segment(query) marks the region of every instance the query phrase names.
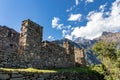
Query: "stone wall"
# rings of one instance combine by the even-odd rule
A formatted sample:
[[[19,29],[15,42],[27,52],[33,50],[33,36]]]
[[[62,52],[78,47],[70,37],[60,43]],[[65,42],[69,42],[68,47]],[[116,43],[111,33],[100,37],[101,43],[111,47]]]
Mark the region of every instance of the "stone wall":
[[[24,56],[24,57],[21,57],[21,59],[24,58],[22,61],[22,66],[26,67],[24,68],[31,67],[38,68],[47,69],[58,68],[73,67],[78,66],[82,66],[82,67],[86,65],[85,61],[84,50],[81,49],[73,46],[72,44],[68,42],[64,42],[62,46],[61,46],[54,42],[43,41],[42,44],[41,51],[39,53],[31,54],[33,53],[28,54],[24,54]],[[73,47],[69,48],[71,52],[69,54],[67,50],[68,50],[68,45],[70,45]],[[23,56],[23,54],[21,54],[22,56]],[[65,46],[66,44],[67,46]]]
[[[56,43],[52,42],[49,43],[48,42],[46,47],[42,47],[42,52],[41,53],[42,55],[40,56],[43,56],[42,59],[43,57],[42,61],[43,59],[45,63],[46,61],[46,66],[50,67],[50,66],[55,68],[58,67],[56,68],[67,67],[74,67],[75,65],[74,57],[73,53],[71,54],[67,54],[66,49],[60,46]],[[44,62],[43,65],[45,64]]]
[[[39,25],[33,22],[28,19],[29,20],[24,20],[22,23],[21,31],[20,35],[19,44],[20,50],[19,48],[20,52],[21,53],[27,54],[31,53],[35,53],[33,54],[40,52],[40,48],[42,40],[42,27]]]
[[[62,45],[66,45],[63,47],[62,47],[57,44],[53,42],[45,42],[44,40],[42,44],[42,27],[35,23],[29,20],[24,20],[26,21],[23,21],[21,30],[22,30],[20,34],[20,40],[19,38],[20,42],[19,44],[20,46],[20,53],[22,53],[21,58],[22,65],[26,66],[27,67],[47,68],[53,68],[70,67],[74,67],[75,65],[74,52],[75,51],[71,49],[74,49],[73,45],[71,45],[71,44],[67,42]]]
[[[74,67],[75,65],[75,61],[74,56],[72,53],[73,56],[71,56],[71,54],[67,54],[66,49],[60,46],[56,43],[52,42],[47,42],[47,44],[44,40],[42,43],[41,50],[39,53],[34,53],[36,54],[31,53],[27,54],[21,54],[19,55],[23,57],[20,58],[20,63],[18,64],[21,64],[20,67],[27,68],[27,67],[31,67],[45,69],[61,68],[68,67]]]
[[[69,55],[68,58],[67,62],[68,61],[70,62],[73,63],[74,66],[73,67],[75,66],[75,58],[74,49],[74,45],[67,41],[64,41],[63,44],[63,48],[64,48],[67,55]]]
[[[17,52],[18,48],[18,47],[19,33],[14,30],[9,28],[5,26],[0,26],[0,51],[9,52],[7,53],[12,52]]]
[[[74,47],[75,60],[76,66],[85,66],[86,64],[85,58],[85,54],[83,49],[80,49],[76,47]]]
[[[98,76],[92,74],[80,73],[72,73],[68,72],[56,73],[37,73],[23,72],[12,72],[0,71],[0,80],[105,80],[103,78],[99,79]]]
[[[65,41],[62,45],[58,45],[60,44],[54,42],[42,41],[42,27],[39,25],[35,23],[28,19],[23,21],[21,31],[20,36],[19,38],[19,33],[18,33],[15,31],[6,27],[0,27],[1,32],[0,33],[0,67],[9,67],[22,68],[26,68],[30,67],[46,69],[51,68],[59,68],[70,67],[81,66],[85,66],[84,50],[83,52],[83,50],[79,48],[74,46],[71,42]]]
[[[12,68],[10,67],[15,68],[19,67],[16,65],[19,65],[19,57],[17,53],[14,53],[10,52],[12,53],[8,52],[10,53],[6,52],[8,53],[4,52],[0,52],[0,67],[7,67]]]

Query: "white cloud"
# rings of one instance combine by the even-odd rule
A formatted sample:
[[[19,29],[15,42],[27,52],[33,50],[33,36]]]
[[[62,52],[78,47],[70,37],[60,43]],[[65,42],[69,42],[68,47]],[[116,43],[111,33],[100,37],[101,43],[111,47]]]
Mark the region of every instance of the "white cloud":
[[[65,11],[68,12],[69,12],[73,10],[76,6],[74,5],[72,6]]]
[[[81,26],[75,27],[73,31],[72,31],[70,35],[66,34],[65,36],[68,38],[73,40],[73,38],[82,37],[89,39],[93,39],[100,36],[102,33],[103,32],[105,31],[110,32],[116,32],[120,30],[120,0],[116,0],[112,5],[110,9],[111,9],[111,11],[105,12],[102,11],[102,9],[101,10],[100,12],[91,11],[88,15],[87,17],[88,21],[86,25],[87,26]],[[104,17],[104,14],[105,16],[107,12],[107,17]],[[104,7],[100,7],[102,8]]]
[[[98,8],[103,12],[104,11],[107,4],[103,4],[105,5],[102,5]]]
[[[67,30],[62,30],[63,37],[67,34]]]
[[[70,31],[74,29],[70,26],[72,25],[67,25],[69,26],[64,26],[64,29],[62,31],[63,37],[64,37],[69,34],[72,32]]]
[[[56,39],[52,36],[48,36],[48,39],[50,40],[54,40]]]
[[[86,0],[86,3],[90,3],[94,2],[94,0]]]
[[[71,11],[78,5],[79,5],[79,0],[75,0],[75,5],[72,6],[66,10],[66,12],[70,12]]]
[[[58,17],[54,17],[52,21],[52,28],[62,29],[63,25],[64,24],[59,24],[60,19]]]
[[[72,11],[73,8],[72,7],[68,9],[65,11],[68,12]]]
[[[57,29],[61,29],[60,30],[62,29],[64,25],[62,24],[58,24]]]
[[[83,15],[80,14],[71,14],[69,18],[68,17],[68,21],[80,21],[81,20],[81,16]]]
[[[65,11],[68,12],[69,12],[73,10],[73,8],[74,10],[76,6],[79,5],[79,0],[75,0],[75,5],[72,6]]]
[[[54,29],[57,25],[58,27],[58,22],[60,19],[58,17],[54,17],[52,21],[52,26]]]
[[[65,34],[65,38],[72,40],[73,39],[71,35],[67,34],[66,36]]]
[[[72,40],[73,35],[72,37],[71,34],[71,32],[74,28],[70,25],[66,26],[65,27],[62,31],[62,36],[65,38]]]
[[[76,5],[80,4],[79,3],[79,1],[77,0],[75,0]]]

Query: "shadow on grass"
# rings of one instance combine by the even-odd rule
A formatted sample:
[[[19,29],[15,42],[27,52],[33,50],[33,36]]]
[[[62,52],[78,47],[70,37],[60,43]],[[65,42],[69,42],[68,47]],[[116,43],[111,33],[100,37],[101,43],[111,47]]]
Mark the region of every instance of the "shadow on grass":
[[[88,67],[82,67],[84,68],[79,67],[76,67],[72,68],[63,68],[59,69],[45,70],[31,68],[25,69],[15,69],[9,68],[11,69],[4,68],[2,69],[1,67],[0,72],[1,70],[4,71],[9,71],[10,76],[13,72],[20,72],[18,73],[24,75],[29,74],[30,76],[30,77],[34,75],[34,74],[41,75],[44,79],[45,80],[52,80],[50,79],[55,80],[105,80],[104,77],[104,75],[103,75],[98,72],[94,70],[90,70],[92,69]]]
[[[89,67],[81,67],[83,68],[79,67],[74,67],[76,68],[69,68],[55,69],[55,71],[59,72],[57,73],[61,73],[65,76],[74,77],[76,77],[80,80],[105,80],[104,77],[104,76],[105,75],[101,74],[95,70],[91,70],[91,68]]]

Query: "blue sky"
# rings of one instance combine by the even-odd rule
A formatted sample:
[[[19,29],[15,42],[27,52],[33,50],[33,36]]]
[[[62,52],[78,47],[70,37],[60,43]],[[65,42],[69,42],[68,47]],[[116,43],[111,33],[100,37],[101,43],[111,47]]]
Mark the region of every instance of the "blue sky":
[[[98,37],[102,34],[103,31],[113,32],[117,32],[120,31],[120,0],[11,0],[0,0],[0,25],[5,25],[16,30],[16,31],[20,32],[21,25],[22,21],[29,18],[30,19],[44,27],[43,39],[46,40],[50,40],[66,38],[73,40],[77,38],[78,37],[83,37],[88,39],[92,39]]]

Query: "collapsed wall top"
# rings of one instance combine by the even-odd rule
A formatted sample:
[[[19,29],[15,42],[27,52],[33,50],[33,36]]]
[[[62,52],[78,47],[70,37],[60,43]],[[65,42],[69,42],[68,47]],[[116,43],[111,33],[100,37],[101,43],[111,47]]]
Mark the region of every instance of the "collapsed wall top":
[[[25,20],[22,22],[22,24],[21,31],[19,41],[20,53],[35,53],[39,52],[41,43],[42,42],[43,28],[43,27],[37,24],[29,19]]]

